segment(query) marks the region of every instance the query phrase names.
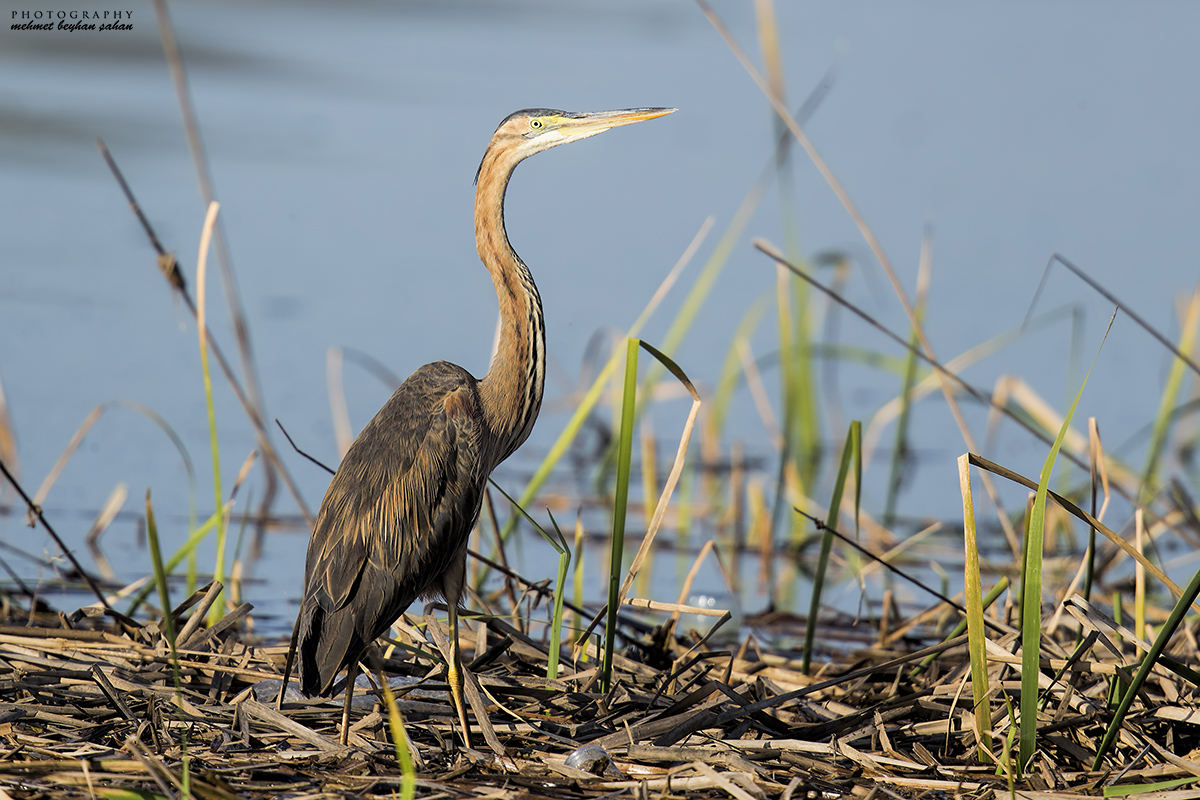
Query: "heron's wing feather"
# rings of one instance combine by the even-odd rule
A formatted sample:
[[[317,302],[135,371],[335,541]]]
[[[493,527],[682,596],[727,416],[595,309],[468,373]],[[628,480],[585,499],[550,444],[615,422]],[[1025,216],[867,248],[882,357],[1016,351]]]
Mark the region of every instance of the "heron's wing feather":
[[[306,596],[314,594],[328,613],[351,602],[384,616],[389,607],[401,605],[392,617],[380,623],[385,627],[440,574],[465,541],[478,512],[484,476],[481,457],[482,426],[473,378],[461,368],[441,362],[423,367],[406,381],[355,440],[329,487],[310,541],[306,570]]]

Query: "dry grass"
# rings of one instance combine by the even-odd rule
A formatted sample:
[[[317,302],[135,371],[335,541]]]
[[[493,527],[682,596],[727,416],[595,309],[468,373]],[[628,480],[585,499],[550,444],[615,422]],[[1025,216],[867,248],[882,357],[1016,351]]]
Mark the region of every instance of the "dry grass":
[[[585,662],[565,651],[557,680],[545,679],[547,650],[527,619],[499,613],[474,617],[463,634],[485,713],[474,721],[491,745],[484,752],[461,749],[436,647],[425,640],[435,619],[406,617],[401,644],[381,659],[416,749],[418,797],[598,797],[629,793],[642,797],[796,797],[1007,793],[1012,702],[1021,677],[1016,633],[994,635],[987,644],[996,765],[978,764],[964,636],[938,643],[931,628],[889,621],[892,634],[847,620],[827,622],[820,639],[876,639],[873,644],[835,657],[813,678],[802,675],[796,652],[764,649],[753,634],[734,649],[716,650],[695,630],[678,635],[625,618],[626,654],[614,659],[614,689],[600,693],[594,645]],[[0,786],[13,797],[180,796],[182,743],[189,753],[191,789],[195,797],[392,796],[402,781],[385,706],[366,690],[352,715],[351,748],[338,745],[341,700],[319,702],[288,698],[281,713],[274,706],[287,643],[244,641],[237,634],[245,605],[210,629],[194,623],[214,592],[207,586],[177,609],[182,694],[175,694],[168,645],[157,621],[130,626],[90,608],[67,614],[25,612],[10,598],[7,623],[0,628]],[[1017,793],[1101,794],[1105,785],[1198,780],[1200,762],[1173,754],[1191,751],[1200,720],[1192,686],[1171,672],[1156,667],[1103,771],[1089,771],[1106,724],[1112,683],[1138,655],[1136,642],[1083,605],[1043,643],[1038,752],[1025,777],[1013,781]],[[566,764],[570,752],[585,744],[602,746],[612,762],[600,758],[594,774]],[[1172,655],[1183,663],[1198,659],[1192,635]],[[914,669],[930,652],[939,654],[930,669]]]

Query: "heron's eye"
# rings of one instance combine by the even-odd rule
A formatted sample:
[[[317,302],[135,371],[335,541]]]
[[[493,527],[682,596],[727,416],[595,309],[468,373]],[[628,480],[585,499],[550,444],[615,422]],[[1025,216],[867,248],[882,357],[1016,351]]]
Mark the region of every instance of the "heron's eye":
[[[543,128],[543,124],[542,120],[538,118],[530,119],[530,127],[535,130],[539,130]]]

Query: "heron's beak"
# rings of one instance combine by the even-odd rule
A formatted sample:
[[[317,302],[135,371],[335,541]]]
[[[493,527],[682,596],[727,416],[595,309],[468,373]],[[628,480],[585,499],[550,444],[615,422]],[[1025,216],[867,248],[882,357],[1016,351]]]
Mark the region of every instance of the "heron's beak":
[[[559,118],[558,132],[569,142],[595,135],[613,128],[667,115],[678,109],[672,108],[637,108],[598,112],[576,112],[565,114]]]

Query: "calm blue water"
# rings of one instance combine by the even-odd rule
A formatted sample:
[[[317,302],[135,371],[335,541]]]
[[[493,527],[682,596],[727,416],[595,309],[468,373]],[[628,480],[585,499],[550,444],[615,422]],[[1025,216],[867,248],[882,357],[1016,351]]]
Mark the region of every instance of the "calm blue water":
[[[565,420],[558,399],[574,389],[589,337],[628,326],[707,216],[716,216],[716,229],[643,335],[659,342],[724,226],[766,162],[775,134],[766,102],[696,6],[688,2],[549,3],[172,4],[268,405],[305,449],[330,464],[338,459],[325,384],[325,352],[335,344],[367,352],[401,375],[437,357],[485,372],[494,325],[494,294],[473,250],[472,176],[496,122],[521,106],[592,109],[671,104],[679,113],[537,157],[518,170],[506,206],[509,235],[537,278],[545,302],[551,364],[548,410],[523,454],[503,470],[504,483],[516,493]],[[933,224],[935,250],[927,332],[943,360],[1021,323],[1051,251],[1060,250],[1173,336],[1177,297],[1196,283],[1200,202],[1198,9],[1181,3],[1145,6],[812,3],[779,5],[780,33],[793,109],[835,61],[836,82],[806,130],[871,224],[911,293],[923,225]],[[104,137],[161,238],[193,275],[203,209],[150,5],[131,1],[134,31],[123,33],[0,32],[0,375],[17,436],[23,480],[34,490],[91,408],[109,400],[137,401],[158,411],[184,440],[198,471],[200,510],[211,508],[211,465],[194,326],[155,272],[152,253],[92,143]],[[140,576],[149,564],[133,521],[148,486],[171,542],[184,538],[188,503],[184,471],[174,447],[146,418],[114,409],[94,429],[47,499],[46,512],[75,543],[116,483],[129,485],[128,513],[106,536],[106,550],[124,579]],[[712,387],[736,325],[757,298],[774,293],[775,268],[747,244],[751,235],[783,243],[778,193],[771,188],[677,358],[695,380]],[[1077,413],[1097,416],[1110,449],[1137,436],[1153,417],[1168,358],[1146,335],[1119,317]],[[858,261],[846,294],[901,333],[906,319],[852,223],[812,166],[797,153],[793,168],[803,252],[845,249]],[[934,397],[915,411],[915,435],[922,453],[900,510],[952,520],[960,510],[953,458],[966,449],[942,401]],[[1015,372],[1060,409],[1080,378],[1067,370],[1070,326],[1062,321],[968,369],[966,376],[984,388]],[[295,532],[268,536],[249,598],[274,614],[300,591],[305,536]],[[837,383],[839,419],[868,418],[896,392],[897,378],[864,366],[840,365]],[[1112,309],[1061,269],[1052,275],[1038,309],[1074,304],[1083,311],[1083,363],[1093,355]],[[255,441],[229,391],[217,382],[223,479],[227,487]],[[344,379],[352,424],[361,427],[388,395],[387,386],[349,364]],[[1045,448],[1007,425],[990,456],[1027,474],[1037,474]],[[739,392],[730,435],[767,460],[771,448],[750,396]],[[723,2],[715,7],[758,62],[752,4]],[[0,519],[4,541],[37,555],[53,552],[48,540],[9,517]],[[839,340],[895,356],[897,348],[844,315]],[[288,455],[310,508],[319,504],[328,476]],[[658,436],[672,441],[687,408],[663,402],[653,416]],[[212,323],[230,355],[233,349],[214,262]],[[881,509],[886,459],[867,470],[866,507]],[[529,543],[521,571],[538,577],[552,573],[539,545]],[[773,351],[774,320],[768,315],[752,343],[759,357]],[[38,565],[4,555],[27,578],[47,575]],[[985,414],[968,408],[975,435],[983,441]],[[262,493],[254,475],[240,497]],[[719,593],[715,570],[700,580]]]

